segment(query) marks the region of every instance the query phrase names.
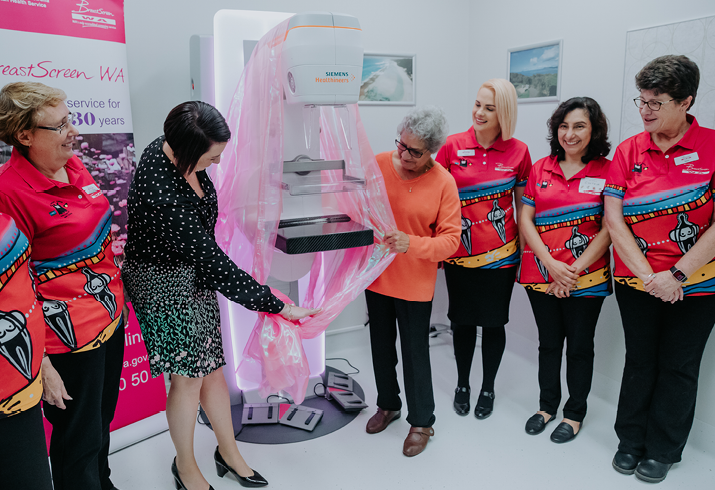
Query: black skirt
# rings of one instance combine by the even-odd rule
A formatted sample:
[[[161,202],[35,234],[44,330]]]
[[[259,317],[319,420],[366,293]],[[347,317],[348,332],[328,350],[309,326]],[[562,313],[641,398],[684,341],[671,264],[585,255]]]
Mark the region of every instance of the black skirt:
[[[469,268],[448,263],[444,263],[446,281],[449,298],[449,304],[448,317],[453,323],[461,325],[475,325],[485,327],[503,327],[509,320],[509,307],[518,267],[511,267],[495,269]]]

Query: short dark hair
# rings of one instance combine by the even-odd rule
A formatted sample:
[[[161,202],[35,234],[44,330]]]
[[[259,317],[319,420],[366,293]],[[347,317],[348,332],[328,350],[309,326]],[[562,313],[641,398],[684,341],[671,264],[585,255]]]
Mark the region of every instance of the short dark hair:
[[[164,123],[164,132],[166,140],[175,157],[177,169],[183,175],[193,172],[201,156],[206,153],[214,143],[223,143],[229,141],[231,134],[229,127],[221,113],[214,107],[204,102],[198,101],[189,101],[178,105],[171,110]]]
[[[582,163],[587,163],[601,156],[605,157],[610,153],[611,145],[608,139],[608,120],[597,102],[593,99],[589,97],[574,97],[560,104],[549,119],[547,123],[549,130],[548,140],[551,148],[551,156],[556,156],[559,161],[565,159],[565,152],[558,140],[558,129],[568,114],[574,110],[579,109],[583,109],[588,115],[592,128],[591,139],[588,145],[586,153],[582,158]]]
[[[635,77],[636,87],[639,91],[644,90],[653,90],[656,95],[663,94],[668,94],[677,102],[681,102],[692,95],[692,100],[687,110],[693,106],[697,93],[700,77],[698,65],[684,55],[666,55],[654,59],[642,68]]]

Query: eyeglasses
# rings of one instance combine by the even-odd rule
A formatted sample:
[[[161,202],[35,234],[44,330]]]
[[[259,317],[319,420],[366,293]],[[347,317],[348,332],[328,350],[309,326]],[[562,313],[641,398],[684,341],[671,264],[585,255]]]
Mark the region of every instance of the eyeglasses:
[[[70,112],[67,117],[67,121],[56,127],[42,126],[37,126],[38,129],[43,129],[57,132],[61,135],[63,131],[67,126],[72,124],[73,116],[74,114]]]
[[[639,97],[636,97],[634,100],[635,105],[640,109],[647,105],[650,110],[655,111],[659,111],[663,105],[676,99],[670,99],[664,102],[653,100],[647,102]]]
[[[424,155],[426,151],[422,151],[411,148],[408,147],[398,140],[394,140],[397,147],[400,152],[408,151],[411,156],[416,159],[420,158]]]

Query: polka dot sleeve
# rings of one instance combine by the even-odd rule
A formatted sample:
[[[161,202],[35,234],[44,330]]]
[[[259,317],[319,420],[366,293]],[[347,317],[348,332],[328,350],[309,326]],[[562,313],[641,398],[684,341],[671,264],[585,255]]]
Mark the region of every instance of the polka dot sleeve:
[[[150,144],[144,152],[130,188],[128,199],[129,220],[128,227],[129,238],[125,250],[127,259],[155,264],[170,264],[185,263],[193,267],[204,288],[219,291],[229,299],[255,311],[279,313],[285,305],[272,294],[269,287],[262,285],[235,264],[216,243],[213,232],[218,214],[216,192],[208,176],[203,172],[196,172],[206,195],[204,199],[199,198],[163,152],[162,147],[165,138],[160,137]]]
[[[269,287],[260,284],[251,276],[236,265],[221,249],[210,235],[205,231],[197,214],[198,212],[192,203],[178,201],[173,203],[159,203],[151,208],[153,216],[149,217],[149,221],[159,237],[188,262],[194,264],[197,269],[197,274],[206,288],[217,290],[229,299],[251,310],[278,313],[285,305],[272,294]]]

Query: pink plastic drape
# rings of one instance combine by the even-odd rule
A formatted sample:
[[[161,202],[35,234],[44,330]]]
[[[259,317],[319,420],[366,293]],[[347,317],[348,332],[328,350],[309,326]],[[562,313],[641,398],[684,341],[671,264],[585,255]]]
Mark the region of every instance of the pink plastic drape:
[[[385,233],[396,228],[381,173],[367,139],[356,105],[336,110],[331,107],[321,107],[321,157],[327,159],[345,159],[347,174],[366,178],[366,190],[336,194],[341,212],[374,231],[375,245],[357,248],[318,253],[313,264],[303,306],[322,308],[322,313],[299,322],[288,322],[278,315],[260,314],[251,334],[238,369],[242,377],[259,382],[261,396],[284,390],[299,404],[304,399],[310,370],[300,341],[319,336],[342,310],[382,273],[394,257],[384,244]],[[215,177],[220,213],[216,231],[217,241],[239,266],[264,283],[268,277],[280,215],[283,160],[283,98],[280,63],[288,22],[284,21],[260,40],[242,75],[230,106],[228,122],[233,134]],[[324,180],[336,179],[332,172],[324,172]],[[357,136],[346,138],[346,132]]]

